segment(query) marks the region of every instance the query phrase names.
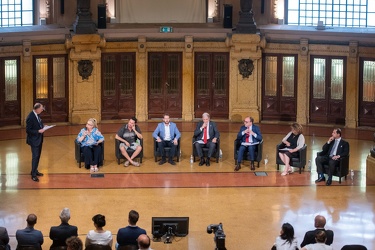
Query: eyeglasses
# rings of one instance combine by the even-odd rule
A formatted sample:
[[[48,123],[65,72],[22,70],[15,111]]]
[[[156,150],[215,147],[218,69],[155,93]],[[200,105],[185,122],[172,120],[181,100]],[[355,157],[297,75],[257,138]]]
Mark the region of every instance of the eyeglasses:
[[[244,123],[250,123],[250,121],[246,121],[245,119]]]
[[[95,126],[93,124],[87,123],[87,125],[91,126]]]

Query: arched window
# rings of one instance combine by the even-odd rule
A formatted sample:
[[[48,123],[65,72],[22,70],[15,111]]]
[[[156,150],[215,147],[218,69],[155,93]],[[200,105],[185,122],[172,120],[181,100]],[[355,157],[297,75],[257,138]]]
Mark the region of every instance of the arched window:
[[[33,1],[29,0],[25,1],[26,0],[0,0],[0,27],[8,27],[25,26],[29,26],[33,25]]]
[[[313,26],[317,26],[318,22],[322,22],[321,24],[326,26],[345,27],[375,27],[375,4],[375,0],[284,0],[285,2],[285,24],[290,25]],[[278,1],[279,5],[283,1]]]

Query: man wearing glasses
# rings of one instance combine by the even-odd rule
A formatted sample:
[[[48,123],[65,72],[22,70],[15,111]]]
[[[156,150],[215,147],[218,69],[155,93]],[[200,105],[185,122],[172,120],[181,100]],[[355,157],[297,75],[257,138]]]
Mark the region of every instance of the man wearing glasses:
[[[249,153],[249,159],[251,162],[251,170],[255,170],[254,162],[255,158],[255,151],[258,143],[259,144],[262,140],[262,135],[260,131],[259,127],[253,124],[254,120],[252,117],[246,117],[244,121],[244,125],[242,126],[241,127],[236,139],[241,141],[241,145],[238,152],[237,160],[237,164],[234,169],[234,171],[239,171],[241,168],[241,163],[243,159],[244,152],[247,150]]]

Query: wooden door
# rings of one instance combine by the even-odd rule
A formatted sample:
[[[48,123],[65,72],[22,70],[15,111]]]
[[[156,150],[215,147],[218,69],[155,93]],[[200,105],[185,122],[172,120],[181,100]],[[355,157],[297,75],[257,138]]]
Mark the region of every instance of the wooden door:
[[[68,74],[67,55],[47,55],[45,56],[35,56],[33,61],[34,69],[34,102],[40,102],[45,106],[45,110],[41,115],[44,122],[68,122]]]
[[[171,118],[182,118],[182,54],[180,53],[169,52],[161,53],[153,52],[148,54],[148,119],[163,117],[163,113],[168,113]]]
[[[21,124],[21,119],[20,96],[20,62],[19,57],[12,57],[8,58],[0,58],[0,89],[2,90],[0,96],[0,126],[19,125]]]
[[[197,52],[195,55],[194,75],[195,81],[194,93],[195,95],[194,106],[195,118],[201,118],[203,113],[208,112],[212,118],[229,119],[229,53],[211,53]]]
[[[297,56],[293,55],[273,55],[269,54],[263,56],[263,68],[262,75],[263,73],[262,96],[262,120],[292,121],[296,121],[297,103]]]
[[[368,126],[375,127],[375,58],[362,58],[360,62],[360,74],[359,109],[359,121],[358,126]]]
[[[127,119],[135,115],[136,107],[135,90],[136,92],[135,62],[135,53],[110,53],[102,55],[102,60],[101,64],[102,72],[102,120],[119,119]]]
[[[345,78],[346,70],[346,61],[344,57],[334,57],[312,56],[310,66],[311,64],[310,97],[310,123],[326,123],[344,125],[345,123],[345,108],[346,102],[345,103],[346,76]]]

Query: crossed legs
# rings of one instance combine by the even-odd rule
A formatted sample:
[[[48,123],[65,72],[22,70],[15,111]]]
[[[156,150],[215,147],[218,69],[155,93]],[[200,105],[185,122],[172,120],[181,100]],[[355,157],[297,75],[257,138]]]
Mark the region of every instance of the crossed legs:
[[[127,160],[129,162],[133,165],[135,166],[139,166],[139,163],[134,161],[133,159],[137,156],[138,156],[141,151],[142,151],[142,146],[138,145],[132,155],[130,157],[129,155],[125,147],[126,146],[122,146],[121,145],[120,150],[122,154]],[[125,166],[127,165],[125,162]]]

